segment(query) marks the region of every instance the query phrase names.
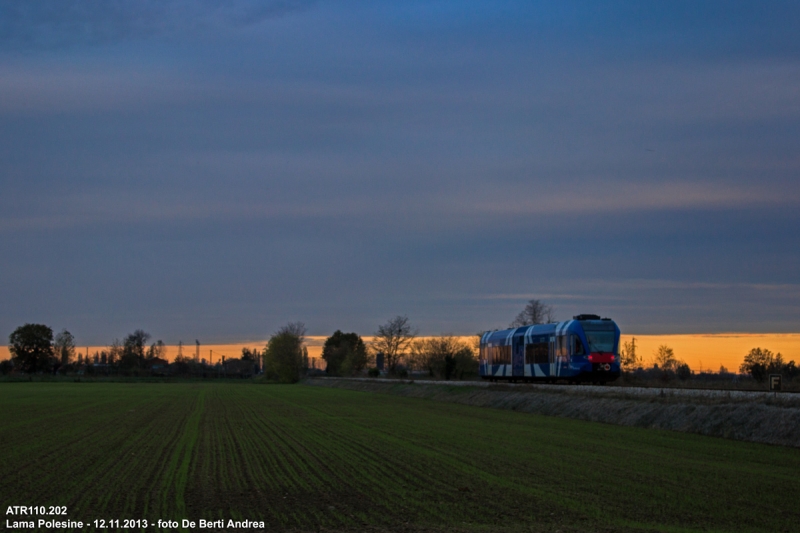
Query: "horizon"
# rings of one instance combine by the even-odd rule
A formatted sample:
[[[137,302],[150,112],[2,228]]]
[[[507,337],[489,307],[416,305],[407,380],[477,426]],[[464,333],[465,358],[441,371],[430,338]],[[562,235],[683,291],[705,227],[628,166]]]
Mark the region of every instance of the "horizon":
[[[786,361],[793,360],[800,363],[800,333],[775,333],[771,334],[757,333],[708,333],[700,334],[643,335],[635,334],[622,334],[620,342],[630,341],[633,336],[637,339],[637,349],[646,368],[652,366],[652,355],[662,343],[674,349],[676,358],[687,363],[694,372],[708,371],[718,372],[721,365],[729,371],[737,374],[746,354],[753,348],[769,349],[772,353],[781,353]],[[260,340],[217,344],[200,344],[200,358],[212,362],[209,351],[213,351],[213,361],[218,362],[223,355],[227,358],[240,358],[242,348],[262,350],[267,343],[267,339]],[[305,343],[310,358],[321,359],[322,347],[327,336],[315,336],[307,335]],[[76,355],[88,353],[91,357],[97,352],[108,349],[109,345],[76,345]],[[167,361],[173,361],[178,351],[178,344],[165,344]],[[196,344],[183,344],[183,355],[191,357],[195,354]],[[8,346],[0,346],[0,360],[10,359]],[[465,342],[470,342],[476,336],[468,335],[453,335]],[[367,344],[373,337],[368,335],[362,337]],[[420,339],[438,336],[419,336]]]

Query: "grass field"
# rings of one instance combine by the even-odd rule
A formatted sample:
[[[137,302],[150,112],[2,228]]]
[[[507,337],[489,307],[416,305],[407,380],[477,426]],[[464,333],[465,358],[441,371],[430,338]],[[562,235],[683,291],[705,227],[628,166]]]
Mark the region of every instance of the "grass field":
[[[213,383],[1,383],[3,414],[0,424],[0,491],[3,505],[68,505],[71,519],[119,518],[174,519],[246,519],[266,521],[268,530],[333,530],[596,531],[800,531],[800,450],[724,440],[686,434],[620,427],[408,398],[319,387]]]

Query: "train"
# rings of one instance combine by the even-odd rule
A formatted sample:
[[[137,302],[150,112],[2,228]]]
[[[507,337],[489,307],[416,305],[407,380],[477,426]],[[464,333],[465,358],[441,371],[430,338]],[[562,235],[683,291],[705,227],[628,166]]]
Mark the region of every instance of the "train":
[[[492,381],[557,382],[584,383],[588,382],[602,384],[618,379],[621,373],[619,351],[620,329],[613,320],[592,314],[581,314],[568,321],[546,324],[524,326],[502,330],[488,331],[480,335],[479,370],[481,378]]]

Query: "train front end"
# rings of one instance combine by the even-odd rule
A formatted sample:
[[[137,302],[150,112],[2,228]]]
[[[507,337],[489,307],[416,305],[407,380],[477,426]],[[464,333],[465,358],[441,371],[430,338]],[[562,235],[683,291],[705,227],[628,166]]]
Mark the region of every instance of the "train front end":
[[[578,354],[572,353],[570,364],[571,369],[581,381],[602,382],[613,381],[621,376],[621,364],[619,352],[620,336],[620,329],[613,320],[595,315],[577,315],[570,324],[570,329],[579,336],[584,346],[583,353]]]

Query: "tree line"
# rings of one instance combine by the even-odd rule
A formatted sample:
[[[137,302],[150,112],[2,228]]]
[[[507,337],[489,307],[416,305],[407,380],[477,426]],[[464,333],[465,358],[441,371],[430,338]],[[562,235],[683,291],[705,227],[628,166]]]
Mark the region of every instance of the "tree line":
[[[322,357],[326,362],[326,373],[335,376],[359,375],[370,363],[369,374],[374,376],[379,374],[378,364],[382,360],[384,369],[387,374],[405,377],[411,372],[424,373],[430,377],[446,379],[478,376],[477,339],[471,344],[451,335],[439,337],[419,338],[416,330],[411,327],[408,316],[396,316],[378,327],[368,347],[358,334],[337,331],[323,344]]]
[[[65,329],[55,335],[50,327],[43,324],[24,324],[9,335],[9,350],[12,356],[10,361],[4,361],[3,374],[13,369],[25,373],[68,373],[89,365],[95,365],[127,371],[141,370],[150,367],[155,361],[166,362],[166,345],[160,340],[148,345],[151,335],[139,328],[121,340],[114,340],[107,349],[96,352],[92,355],[77,353],[73,334]]]
[[[655,372],[665,378],[676,377],[683,380],[690,378],[694,373],[687,363],[681,359],[677,358],[673,349],[666,345],[659,346],[654,352],[649,366],[645,364],[636,344],[636,338],[632,337],[630,341],[623,342],[620,351],[620,358],[622,370],[628,373],[647,371]],[[738,370],[739,374],[748,376],[759,382],[765,381],[770,374],[779,374],[790,380],[800,376],[800,369],[794,360],[786,361],[781,353],[774,353],[767,349],[757,347],[752,349],[745,356]],[[721,375],[730,375],[735,374],[721,365],[717,373]]]
[[[478,335],[469,343],[452,335],[420,338],[407,317],[398,315],[379,326],[368,344],[355,332],[336,331],[323,343],[322,358],[326,364],[325,373],[334,376],[378,375],[382,371],[390,375],[404,377],[414,372],[441,379],[477,377],[478,373]],[[166,345],[160,340],[150,343],[151,336],[139,328],[121,340],[114,340],[108,349],[96,352],[92,358],[77,354],[73,335],[65,329],[56,335],[49,326],[41,324],[24,324],[9,336],[10,361],[0,362],[0,372],[7,373],[12,370],[27,373],[67,373],[82,367],[98,366],[128,375],[152,372],[155,366],[166,367]],[[211,365],[180,354],[169,366],[172,374],[205,376],[216,371],[219,376],[237,375],[246,376],[261,373],[266,380],[289,383],[297,381],[311,370],[305,341],[306,331],[304,323],[292,322],[278,329],[269,339],[263,350],[244,348],[239,359],[234,358]],[[666,345],[659,346],[652,355],[650,366],[646,365],[634,337],[618,347],[622,371],[628,374],[648,372],[657,374],[664,379],[672,378],[687,379],[695,374],[687,363],[676,356],[673,349]],[[800,370],[794,361],[786,361],[782,355],[759,347],[747,353],[738,371],[758,381],[764,381],[769,374],[782,374],[790,380],[800,375]],[[516,317],[509,327],[555,322],[553,307],[533,298]],[[719,374],[730,374],[726,368],[721,367]]]
[[[244,348],[240,358],[219,361],[214,365],[179,354],[171,364],[166,359],[166,345],[160,340],[150,343],[151,335],[139,329],[90,356],[77,353],[73,335],[66,329],[55,336],[51,327],[41,324],[26,324],[17,328],[9,337],[10,361],[3,361],[0,371],[7,373],[12,371],[31,374],[101,373],[123,375],[176,375],[221,376],[262,374],[265,380],[287,383],[296,382],[311,370],[305,341],[306,329],[304,323],[292,322],[280,328],[272,334],[263,350]],[[354,376],[369,371],[370,375],[378,375],[378,362],[383,361],[383,371],[390,375],[407,376],[409,372],[424,372],[430,376],[446,379],[477,376],[478,365],[476,353],[477,342],[472,345],[452,336],[419,339],[407,316],[398,316],[379,326],[371,342],[367,343],[356,333],[337,330],[323,343],[322,358],[326,364],[325,374],[336,376]]]

